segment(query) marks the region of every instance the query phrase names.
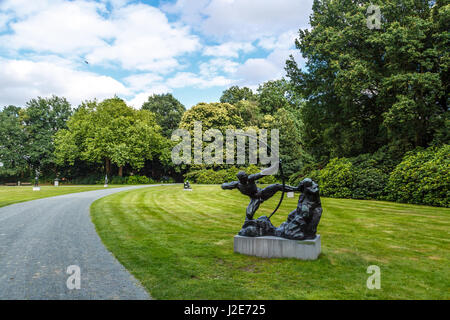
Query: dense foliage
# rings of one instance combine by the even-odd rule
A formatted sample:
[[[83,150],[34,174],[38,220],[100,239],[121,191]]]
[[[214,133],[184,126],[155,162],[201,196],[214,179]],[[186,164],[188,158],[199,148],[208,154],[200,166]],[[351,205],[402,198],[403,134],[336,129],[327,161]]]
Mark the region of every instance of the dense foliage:
[[[185,174],[185,178],[191,182],[202,184],[221,184],[224,182],[236,181],[237,179],[236,174],[240,171],[244,171],[248,174],[252,174],[257,173],[261,171],[261,169],[254,165],[249,166],[244,168],[239,168],[232,166],[226,169],[218,170],[207,169],[195,170]],[[276,181],[275,176],[266,176],[259,180],[258,179],[259,183],[266,184],[275,183]]]
[[[434,147],[414,153],[415,152],[408,153],[403,160],[394,170],[390,175],[387,187],[389,191],[389,199],[396,201],[410,203],[450,207],[450,145],[445,145],[438,149]]]
[[[174,130],[177,129],[182,116],[186,110],[184,106],[171,94],[167,92],[167,94],[154,95],[150,96],[146,102],[142,105],[142,109],[150,111],[154,113],[156,117],[156,121],[161,128],[164,136],[169,138]]]
[[[162,137],[160,128],[156,123],[154,114],[146,110],[136,110],[127,106],[123,100],[116,98],[105,100],[101,103],[89,102],[82,105],[78,108],[71,119],[67,122],[68,129],[60,130],[55,136],[56,154],[60,164],[68,163],[73,164],[76,159],[94,163],[104,163],[106,173],[110,175],[112,163],[119,168],[119,176],[122,176],[124,166],[127,165],[136,170],[143,168],[145,160],[152,160],[154,156],[169,152],[167,140]]]
[[[301,70],[292,57],[287,63],[288,75],[297,92],[306,99],[300,115],[303,123],[302,137],[306,150],[320,160],[332,157],[350,157],[365,153],[371,153],[388,144],[393,152],[403,153],[418,146],[426,147],[435,140],[442,139],[442,132],[448,132],[449,54],[449,4],[445,1],[406,1],[402,0],[374,1],[315,0],[310,29],[300,30],[296,45],[306,59],[306,69]],[[367,29],[367,9],[370,4],[379,5],[382,14],[381,29]]]

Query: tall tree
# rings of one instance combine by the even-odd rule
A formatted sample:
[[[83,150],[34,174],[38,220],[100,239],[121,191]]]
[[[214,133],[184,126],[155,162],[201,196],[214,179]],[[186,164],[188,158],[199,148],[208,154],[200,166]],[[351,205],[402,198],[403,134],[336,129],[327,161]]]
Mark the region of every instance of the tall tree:
[[[0,113],[0,162],[4,165],[0,170],[0,176],[15,176],[24,172],[27,166],[24,158],[26,143],[26,138],[19,118],[20,108],[13,106],[6,106]]]
[[[258,88],[258,100],[260,107],[261,111],[265,114],[274,114],[280,108],[289,108],[290,103],[289,98],[289,87],[287,81],[283,79],[279,80],[268,81],[262,84]]]
[[[26,107],[20,111],[20,121],[22,125],[26,141],[23,154],[20,156],[28,156],[30,165],[36,168],[38,167],[42,170],[55,170],[54,143],[54,136],[60,130],[66,128],[66,123],[72,112],[69,102],[63,97],[53,96],[49,98],[43,98],[39,97],[26,103]]]
[[[148,100],[142,105],[142,109],[151,111],[156,115],[156,119],[157,123],[161,126],[163,133],[165,137],[170,137],[173,131],[178,128],[181,118],[186,109],[172,94],[168,93],[166,94],[156,94],[148,97]]]
[[[151,160],[156,156],[162,155],[167,156],[169,144],[166,138],[162,136],[160,126],[156,123],[155,114],[147,110],[136,110],[126,105],[124,101],[118,98],[107,99],[100,103],[94,102],[87,102],[82,104],[68,122],[68,129],[59,131],[56,137],[56,153],[59,163],[73,163],[77,158],[92,163],[105,163],[106,174],[111,174],[111,163],[119,168],[119,176],[123,176],[123,166],[128,165],[135,169],[143,168],[145,160]]]
[[[211,128],[220,130],[224,134],[227,129],[240,129],[245,127],[245,124],[239,113],[238,109],[234,106],[227,103],[200,103],[185,112],[180,123],[180,127],[190,131],[194,131],[194,123],[197,121],[202,121],[203,131]]]
[[[235,104],[240,101],[245,100],[249,101],[258,99],[256,97],[256,96],[250,88],[246,87],[243,87],[233,86],[223,91],[221,98],[220,96],[220,102],[223,103]]]
[[[302,137],[306,147],[318,158],[349,156],[374,152],[382,146],[389,143],[392,149],[402,153],[417,146],[427,146],[432,140],[437,130],[444,125],[444,119],[448,117],[448,100],[444,97],[448,92],[448,53],[442,50],[443,41],[448,41],[448,32],[439,27],[448,15],[448,5],[444,6],[442,1],[416,1],[398,0],[376,1],[314,0],[310,30],[300,30],[296,45],[306,59],[306,69],[301,71],[292,56],[287,62],[288,76],[298,92],[307,100],[301,111],[303,124]],[[367,27],[367,11],[370,4],[378,5],[382,14],[380,29]]]
[[[304,160],[307,156],[303,150],[299,129],[295,121],[295,117],[291,112],[284,108],[280,108],[272,115],[265,115],[261,124],[261,128],[270,129],[270,130],[275,129],[279,130],[279,151],[280,157],[283,162],[284,175],[288,176],[300,170],[304,162]]]

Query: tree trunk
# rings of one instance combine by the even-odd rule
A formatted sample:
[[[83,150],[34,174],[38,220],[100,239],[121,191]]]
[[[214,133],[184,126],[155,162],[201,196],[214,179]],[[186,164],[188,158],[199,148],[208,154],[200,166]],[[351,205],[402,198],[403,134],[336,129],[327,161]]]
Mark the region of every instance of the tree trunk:
[[[110,159],[106,158],[108,159],[105,159],[105,170],[107,175],[110,176],[111,166],[111,164]]]
[[[119,169],[119,173],[118,173],[121,178],[123,175],[123,166],[120,166]]]

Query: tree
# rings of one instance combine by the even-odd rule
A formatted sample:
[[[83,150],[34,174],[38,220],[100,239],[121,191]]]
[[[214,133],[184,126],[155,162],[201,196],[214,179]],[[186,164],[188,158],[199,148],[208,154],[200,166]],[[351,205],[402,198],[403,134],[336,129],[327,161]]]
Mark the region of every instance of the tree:
[[[151,160],[158,155],[167,155],[168,141],[162,136],[160,127],[156,122],[155,114],[147,110],[136,110],[126,105],[124,101],[118,98],[107,99],[100,103],[93,101],[83,103],[77,110],[67,123],[69,129],[60,131],[56,136],[56,153],[59,163],[73,163],[77,158],[92,163],[104,163],[106,173],[111,175],[111,163],[119,167],[119,176],[123,176],[123,167],[128,164],[134,169],[139,169],[143,167],[146,160]]]
[[[310,30],[300,30],[296,45],[306,60],[306,70],[301,70],[292,56],[287,62],[286,69],[290,80],[296,91],[307,100],[301,109],[302,139],[307,149],[319,160],[334,157],[349,157],[364,153],[372,153],[388,143],[392,150],[401,153],[419,146],[427,146],[433,139],[437,131],[444,126],[448,115],[448,60],[448,28],[443,27],[443,20],[448,25],[448,5],[444,6],[444,1],[374,1],[314,0]],[[382,12],[381,29],[367,29],[367,8],[372,3],[378,5]]]
[[[304,160],[307,156],[303,150],[299,131],[292,113],[284,108],[280,108],[272,115],[266,115],[261,125],[262,128],[269,129],[279,129],[279,149],[280,157],[283,162],[284,175],[287,177],[298,171],[302,167]]]
[[[289,98],[289,89],[288,84],[285,79],[280,80],[268,81],[262,84],[258,88],[258,100],[261,111],[265,114],[273,114],[280,108],[289,108],[290,103]]]
[[[239,113],[238,109],[233,105],[226,103],[200,103],[185,112],[180,123],[180,128],[183,128],[193,132],[194,128],[194,123],[201,120],[204,131],[213,128],[218,130],[225,134],[226,129],[240,129],[245,127],[245,124]]]
[[[257,101],[253,101],[241,100],[234,105],[237,109],[239,115],[242,119],[244,122],[246,126],[258,126],[262,119],[262,114],[261,114],[259,105]]]
[[[24,172],[27,166],[27,164],[22,156],[25,154],[26,138],[19,119],[20,109],[19,107],[11,106],[6,106],[0,113],[0,162],[4,164],[0,171],[1,176],[15,176]]]
[[[156,119],[157,123],[161,126],[164,137],[170,137],[173,131],[178,128],[181,118],[186,109],[172,94],[168,93],[166,94],[160,94],[149,96],[147,101],[142,105],[142,109],[151,111],[156,115]]]
[[[251,89],[247,87],[243,87],[241,88],[237,86],[233,86],[228,89],[224,91],[223,92],[221,97],[220,98],[220,102],[223,103],[235,104],[240,101],[245,100],[249,101],[253,100],[257,100],[255,95]]]
[[[50,169],[55,170],[54,143],[53,139],[55,134],[60,130],[66,128],[66,123],[72,112],[71,106],[65,98],[54,96],[48,98],[43,98],[39,97],[26,103],[26,107],[20,110],[20,114],[19,119],[23,128],[23,133],[25,137],[25,141],[22,156],[29,156],[28,162],[35,168],[40,168],[43,172]]]

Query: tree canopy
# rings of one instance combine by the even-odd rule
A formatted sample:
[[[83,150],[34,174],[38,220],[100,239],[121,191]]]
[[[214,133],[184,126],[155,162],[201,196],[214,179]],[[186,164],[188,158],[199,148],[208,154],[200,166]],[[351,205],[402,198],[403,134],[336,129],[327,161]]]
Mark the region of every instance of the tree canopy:
[[[156,119],[157,123],[161,126],[164,137],[170,137],[173,131],[178,128],[179,123],[186,109],[170,92],[166,94],[156,94],[148,97],[148,100],[142,105],[142,109],[151,111],[156,115]]]
[[[240,101],[245,100],[249,101],[252,100],[256,100],[256,96],[255,95],[251,89],[247,87],[243,87],[233,86],[223,91],[221,98],[220,96],[220,102],[223,103],[235,104]]]
[[[126,105],[124,101],[118,98],[104,100],[101,104],[94,101],[82,104],[67,123],[68,129],[59,131],[56,136],[56,154],[61,165],[65,162],[73,163],[77,158],[89,162],[104,163],[106,172],[111,173],[111,163],[119,167],[119,176],[121,176],[123,167],[128,164],[135,169],[143,168],[145,160],[151,160],[157,154],[167,153],[168,143],[161,133],[161,129],[156,123],[155,114],[147,110],[136,110]]]
[[[400,1],[396,0],[373,1],[315,0],[310,29],[300,30],[296,45],[306,59],[306,70],[301,70],[292,56],[287,62],[286,72],[296,90],[306,101],[301,110],[302,138],[308,150],[319,159],[344,156],[355,156],[362,153],[371,153],[388,144],[392,150],[401,154],[418,146],[428,146],[443,128],[448,132],[448,68],[449,64],[448,41],[448,21],[449,11],[445,1]],[[381,29],[367,29],[367,8],[372,3],[378,5],[382,12]]]

